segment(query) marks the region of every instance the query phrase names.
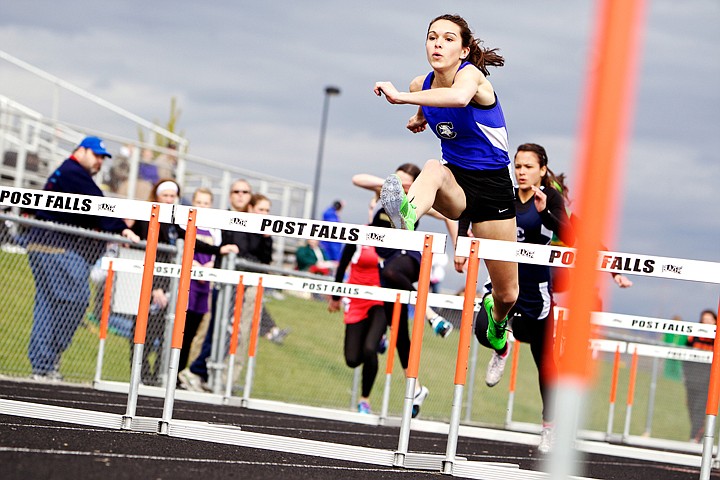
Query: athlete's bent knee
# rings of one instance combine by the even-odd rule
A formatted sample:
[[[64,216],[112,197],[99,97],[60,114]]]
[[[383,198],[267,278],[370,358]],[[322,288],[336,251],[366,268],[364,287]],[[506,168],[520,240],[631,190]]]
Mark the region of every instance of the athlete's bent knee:
[[[504,304],[510,306],[514,305],[517,300],[519,293],[519,287],[516,285],[501,289],[494,289],[493,292],[494,302]]]

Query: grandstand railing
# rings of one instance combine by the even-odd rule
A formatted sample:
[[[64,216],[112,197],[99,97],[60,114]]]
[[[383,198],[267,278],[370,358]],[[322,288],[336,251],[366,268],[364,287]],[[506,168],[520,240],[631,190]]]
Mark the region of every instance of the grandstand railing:
[[[104,139],[113,158],[104,164],[96,179],[108,196],[147,200],[151,183],[156,174],[174,177],[181,184],[184,202],[188,203],[192,192],[199,187],[209,188],[214,193],[216,208],[227,209],[231,183],[238,178],[246,179],[256,192],[264,194],[272,201],[274,213],[282,216],[309,217],[312,201],[312,189],[309,185],[257,172],[216,159],[210,159],[189,153],[187,140],[164,128],[75,85],[25,62],[0,49],[0,73],[8,79],[10,74],[41,90],[50,91],[51,103],[42,112],[31,108],[5,95],[0,95],[0,185],[22,188],[42,188],[49,174],[67,157],[82,138],[88,135],[97,135]],[[63,119],[63,112],[79,108],[97,108],[110,113],[121,120],[121,125],[110,130],[71,123]],[[285,252],[293,251],[297,244],[297,239],[278,237],[274,245],[276,266],[281,266],[285,261]],[[154,139],[143,142],[129,136],[143,131],[143,138]],[[61,93],[71,93],[62,97],[63,104],[61,109]],[[160,138],[159,145],[154,141],[155,136]]]

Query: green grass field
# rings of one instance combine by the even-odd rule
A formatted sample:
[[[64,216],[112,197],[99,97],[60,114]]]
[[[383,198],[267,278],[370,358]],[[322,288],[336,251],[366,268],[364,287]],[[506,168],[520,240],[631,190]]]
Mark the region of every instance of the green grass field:
[[[288,294],[285,300],[268,299],[266,306],[281,328],[290,328],[291,332],[282,347],[260,338],[252,397],[334,408],[350,408],[353,371],[344,364],[343,353],[344,324],[340,313],[328,314],[325,302],[301,299]],[[0,374],[25,378],[31,373],[26,354],[32,319],[33,281],[25,256],[0,252],[0,287],[5,294],[0,300]],[[457,330],[447,339],[438,338],[426,327],[424,335],[419,380],[432,391],[422,408],[422,417],[448,421],[451,407],[458,337]],[[685,440],[690,435],[683,382],[659,377],[651,436],[658,438]],[[473,394],[472,423],[499,426],[505,421],[508,393],[509,368],[500,384],[491,389],[484,385],[484,374],[490,352],[481,347],[477,360],[477,376]],[[61,372],[68,381],[89,383],[94,377],[98,345],[98,326],[86,319],[76,333],[71,346],[62,357]],[[540,423],[540,397],[537,385],[537,372],[527,345],[521,345],[519,366],[513,416],[514,421]],[[585,428],[606,431],[612,362],[601,357],[595,364],[597,368],[594,385],[588,392]],[[129,339],[110,333],[106,343],[103,379],[125,381],[129,378]],[[638,373],[630,434],[641,435],[645,429],[650,373],[649,368],[641,368]],[[620,372],[613,432],[621,433],[624,427],[630,358],[624,357],[626,361]],[[401,413],[405,384],[403,374],[396,356],[391,386],[390,414]],[[386,355],[381,355],[379,372],[371,398],[374,411],[380,410],[384,384]],[[243,372],[240,383],[245,383]]]

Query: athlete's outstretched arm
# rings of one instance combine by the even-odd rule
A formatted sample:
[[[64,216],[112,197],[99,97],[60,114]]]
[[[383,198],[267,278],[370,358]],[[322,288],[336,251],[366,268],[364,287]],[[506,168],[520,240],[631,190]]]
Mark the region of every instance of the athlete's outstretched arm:
[[[424,90],[405,92],[399,92],[391,82],[376,82],[374,89],[375,94],[379,96],[384,94],[388,102],[392,104],[408,104],[437,107],[453,107],[458,108],[467,106],[474,99],[484,106],[494,103],[494,92],[490,83],[476,67],[470,65],[457,72],[451,87],[440,87]]]

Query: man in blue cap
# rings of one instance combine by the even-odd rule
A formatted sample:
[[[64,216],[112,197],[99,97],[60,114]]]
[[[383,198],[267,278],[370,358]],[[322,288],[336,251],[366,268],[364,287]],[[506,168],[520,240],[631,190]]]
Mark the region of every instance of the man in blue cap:
[[[34,379],[56,381],[62,379],[58,369],[61,355],[68,347],[77,328],[84,317],[90,299],[89,276],[91,267],[105,250],[105,242],[74,234],[33,227],[28,233],[28,256],[36,287],[33,320],[28,352]],[[99,137],[90,136],[83,139],[68,158],[48,178],[43,190],[84,195],[104,196],[101,190],[91,177],[99,171],[105,158],[112,157]],[[38,210],[35,215],[37,219],[89,229],[117,233],[133,242],[139,242],[139,238],[122,219],[77,214],[63,211]]]

